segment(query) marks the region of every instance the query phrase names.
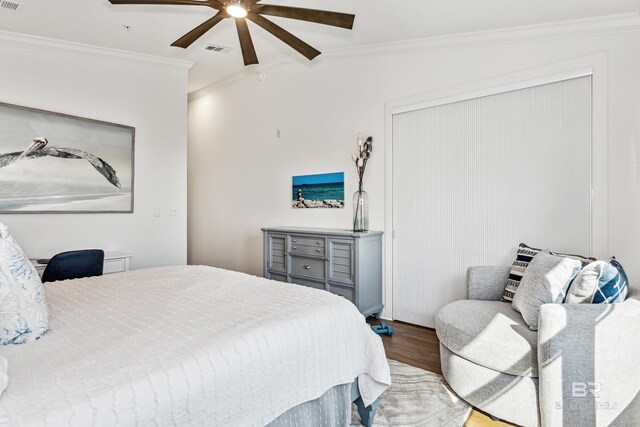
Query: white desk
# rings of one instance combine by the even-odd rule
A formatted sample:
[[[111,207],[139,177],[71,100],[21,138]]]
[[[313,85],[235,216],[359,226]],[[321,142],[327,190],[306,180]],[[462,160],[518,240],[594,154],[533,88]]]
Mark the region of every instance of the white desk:
[[[120,272],[129,271],[130,267],[130,262],[132,255],[120,252],[105,252],[103,274],[108,274]],[[31,259],[31,261],[41,277],[47,265],[38,263],[36,259]]]

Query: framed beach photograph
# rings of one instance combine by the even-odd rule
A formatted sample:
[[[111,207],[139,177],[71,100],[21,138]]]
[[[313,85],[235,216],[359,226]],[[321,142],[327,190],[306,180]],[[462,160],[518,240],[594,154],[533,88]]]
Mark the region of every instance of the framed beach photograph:
[[[133,213],[134,155],[135,128],[128,126],[7,104],[0,103],[0,213]]]
[[[344,172],[331,173],[295,176],[292,177],[292,208],[344,208]]]

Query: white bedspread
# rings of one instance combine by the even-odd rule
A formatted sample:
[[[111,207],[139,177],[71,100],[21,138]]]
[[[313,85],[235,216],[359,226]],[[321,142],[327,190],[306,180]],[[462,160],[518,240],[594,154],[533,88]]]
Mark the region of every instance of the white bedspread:
[[[318,397],[331,387],[358,379],[366,405],[376,399],[390,384],[389,370],[380,338],[371,331],[356,308],[343,298],[310,288],[271,281],[240,273],[202,266],[181,266],[143,270],[44,285],[50,308],[50,331],[34,344],[0,347],[0,353],[9,360],[9,386],[0,399],[0,418],[12,425],[84,426],[97,425],[171,425],[260,426],[269,422],[293,406]]]

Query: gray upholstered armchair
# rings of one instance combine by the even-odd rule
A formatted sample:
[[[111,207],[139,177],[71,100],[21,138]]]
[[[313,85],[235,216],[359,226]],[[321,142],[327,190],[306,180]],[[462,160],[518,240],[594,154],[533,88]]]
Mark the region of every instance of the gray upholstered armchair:
[[[508,303],[500,301],[510,267],[470,267],[467,276],[467,300],[457,301],[442,308],[436,318],[436,329],[440,342],[443,375],[458,395],[473,405],[498,418],[525,426],[630,426],[640,425],[640,290],[631,288],[625,303],[602,305],[545,304],[541,307],[538,331],[530,331],[522,317]]]

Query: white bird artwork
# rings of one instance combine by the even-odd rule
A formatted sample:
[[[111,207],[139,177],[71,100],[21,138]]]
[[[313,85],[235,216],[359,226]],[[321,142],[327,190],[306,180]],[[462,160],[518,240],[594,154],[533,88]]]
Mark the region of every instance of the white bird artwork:
[[[43,137],[36,137],[27,149],[21,152],[13,152],[0,154],[0,168],[10,165],[21,160],[35,159],[48,156],[66,159],[85,159],[102,175],[113,185],[118,188],[122,187],[119,179],[116,174],[116,171],[105,161],[87,152],[77,149],[62,147],[48,146],[48,140]]]

